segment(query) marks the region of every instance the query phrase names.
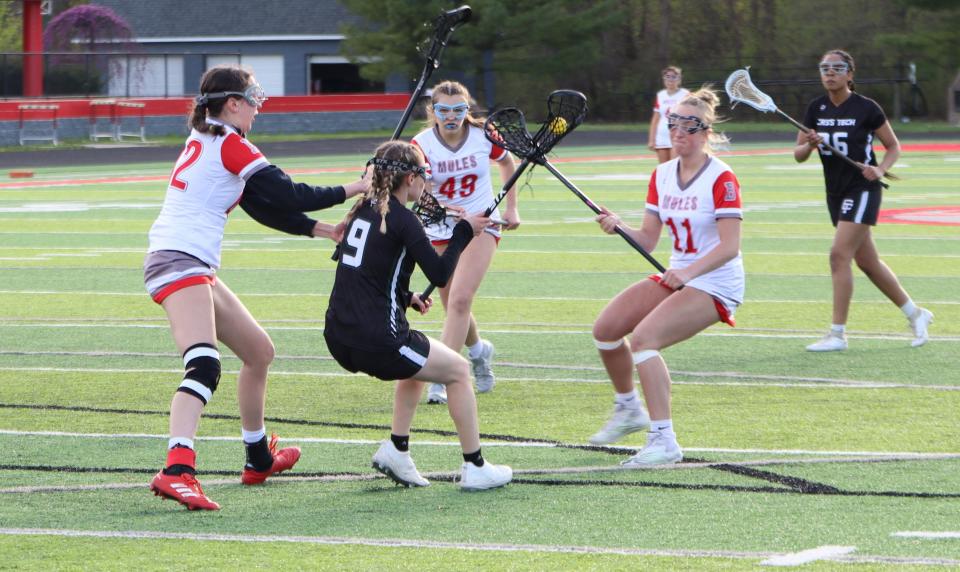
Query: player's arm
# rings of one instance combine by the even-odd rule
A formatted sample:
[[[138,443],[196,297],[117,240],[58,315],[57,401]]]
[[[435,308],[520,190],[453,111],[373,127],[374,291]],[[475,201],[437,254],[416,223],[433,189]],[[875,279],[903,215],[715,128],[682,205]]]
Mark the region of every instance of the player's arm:
[[[250,194],[245,191],[239,205],[249,216],[264,226],[290,234],[308,236],[324,236],[315,234],[315,230],[318,224],[322,225],[327,223],[320,223],[299,211],[293,211],[279,208],[268,201],[261,195],[255,192]]]
[[[655,251],[662,229],[662,223],[658,214],[650,210],[646,211],[640,228],[636,229],[624,223],[618,215],[601,206],[601,213],[596,216],[595,220],[607,234],[616,234],[616,228],[619,227],[649,253]]]
[[[452,235],[443,254],[439,256],[431,244],[422,227],[412,215],[406,220],[400,232],[403,241],[409,253],[431,283],[439,287],[444,287],[452,275],[459,257],[462,251],[474,236],[474,229],[466,219],[460,221],[454,227]]]
[[[870,180],[878,180],[883,177],[899,158],[901,150],[899,141],[892,128],[889,121],[885,121],[883,125],[875,131],[875,135],[883,144],[885,148],[883,159],[877,166],[873,166],[865,165],[862,170],[864,177]]]
[[[506,195],[506,207],[503,218],[506,223],[504,230],[513,230],[520,226],[521,221],[518,210],[518,192],[515,183]],[[504,151],[505,156],[496,162],[500,173],[501,180],[504,184],[509,181],[516,171],[516,165],[512,155],[508,152]]]
[[[805,129],[798,132],[794,153],[794,157],[797,162],[805,162],[816,148],[822,143],[822,138],[818,135],[813,127],[816,123],[813,111],[813,105],[811,104],[806,111],[803,122]]]
[[[277,208],[294,211],[307,212],[328,208],[342,203],[347,199],[364,191],[367,187],[363,179],[341,186],[326,187],[294,182],[283,170],[274,165],[267,165],[248,178],[244,192],[244,198],[249,193],[260,197]]]
[[[658,110],[654,109],[651,117],[649,133],[648,134],[648,148],[652,150],[656,149],[656,133],[658,128],[659,122],[661,118]]]

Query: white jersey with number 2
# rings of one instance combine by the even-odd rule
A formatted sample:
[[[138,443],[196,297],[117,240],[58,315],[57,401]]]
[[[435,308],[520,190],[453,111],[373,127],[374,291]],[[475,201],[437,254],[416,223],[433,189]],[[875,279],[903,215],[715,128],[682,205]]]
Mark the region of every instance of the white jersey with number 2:
[[[239,203],[246,181],[255,173],[270,164],[260,151],[230,126],[224,125],[227,132],[224,137],[192,130],[171,175],[161,212],[149,232],[149,252],[172,250],[184,252],[201,260],[215,269],[220,267],[221,246],[228,213]]]
[[[439,134],[436,127],[421,132],[413,138],[413,143],[424,153],[428,172],[432,178],[432,192],[441,204],[463,207],[468,214],[483,212],[493,204],[494,195],[490,171],[490,160],[500,161],[511,157],[506,150],[490,142],[480,128],[468,124],[467,136],[457,148],[449,147]],[[425,228],[431,241],[450,239],[453,225],[449,220],[447,225],[431,225]],[[499,233],[490,228],[492,234],[499,237]]]
[[[725,218],[742,218],[740,187],[736,177],[727,164],[714,157],[709,157],[697,175],[683,186],[679,179],[679,159],[673,159],[658,166],[650,180],[645,208],[658,216],[667,229],[672,242],[670,269],[683,269],[721,244],[716,221]],[[696,288],[736,306],[742,304],[745,288],[744,271],[741,252],[737,256],[720,267],[689,281],[687,285]]]

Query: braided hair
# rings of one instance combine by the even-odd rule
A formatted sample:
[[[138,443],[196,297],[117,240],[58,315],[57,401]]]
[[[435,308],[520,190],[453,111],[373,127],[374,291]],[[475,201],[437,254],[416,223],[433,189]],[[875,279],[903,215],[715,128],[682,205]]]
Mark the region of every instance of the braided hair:
[[[222,92],[243,92],[251,82],[252,73],[235,65],[220,65],[209,69],[202,77],[200,87],[200,95],[197,99],[188,117],[188,127],[203,133],[211,133],[218,136],[225,135],[226,131],[222,125],[210,124],[206,122],[207,117],[216,117],[220,115],[230,97],[225,97],[210,99],[204,98],[203,94]]]
[[[366,202],[378,208],[381,218],[380,233],[387,233],[386,216],[389,211],[389,197],[402,186],[407,175],[415,173],[423,161],[423,157],[420,151],[412,144],[400,141],[388,141],[378,146],[368,166],[374,169],[371,184],[369,190],[365,191],[355,203],[345,217],[344,222],[348,223],[353,217],[358,209]]]

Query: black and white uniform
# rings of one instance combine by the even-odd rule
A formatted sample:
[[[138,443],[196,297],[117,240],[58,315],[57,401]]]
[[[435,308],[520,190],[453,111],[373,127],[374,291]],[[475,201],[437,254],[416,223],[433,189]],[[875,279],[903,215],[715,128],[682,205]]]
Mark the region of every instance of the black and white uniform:
[[[416,263],[431,283],[443,288],[452,275],[459,255],[473,237],[472,227],[464,220],[455,225],[447,248],[442,256],[437,254],[416,215],[391,194],[386,220],[386,233],[380,233],[381,219],[378,206],[367,200],[359,209],[349,223],[343,239],[334,284],[325,318],[324,336],[331,354],[341,366],[352,372],[360,371],[384,380],[409,379],[425,365],[429,351],[429,341],[422,333],[410,329],[405,313],[412,299],[408,284]]]
[[[803,121],[804,125],[815,130],[823,139],[854,161],[870,165],[878,165],[872,146],[873,133],[887,122],[883,109],[874,101],[855,92],[839,106],[834,106],[828,95],[820,96],[809,104]],[[828,208],[834,227],[841,220],[860,224],[875,225],[879,214],[882,187],[878,181],[868,181],[857,168],[853,167],[821,145],[819,152],[824,171]]]

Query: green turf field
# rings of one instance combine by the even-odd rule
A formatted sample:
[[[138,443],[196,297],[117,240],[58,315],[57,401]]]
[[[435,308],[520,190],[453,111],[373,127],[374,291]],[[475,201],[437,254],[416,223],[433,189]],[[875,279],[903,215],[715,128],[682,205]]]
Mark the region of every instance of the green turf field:
[[[505,237],[473,308],[484,336],[496,344],[497,389],[478,398],[485,458],[514,466],[515,481],[502,490],[463,494],[450,482],[461,458],[445,407],[422,405],[415,423],[412,452],[433,487],[400,489],[368,468],[378,441],[388,436],[392,385],[343,372],[328,355],[321,333],[334,267],[331,242],[286,236],[257,225],[238,209],[227,226],[221,276],[264,324],[278,347],[268,393],[267,428],[305,451],[295,470],[252,489],[238,484],[243,459],[235,395],[238,361],[225,349],[223,381],[200,428],[199,463],[205,491],[225,508],[215,513],[194,513],[150,495],[145,485],[164,461],[168,403],[182,372],[162,311],[143,292],[141,267],[148,229],[159,209],[173,156],[155,164],[45,168],[28,180],[0,180],[0,555],[0,569],[194,569],[649,570],[751,569],[778,557],[818,549],[810,569],[888,569],[960,564],[960,235],[960,150],[906,152],[895,169],[902,178],[885,193],[884,209],[939,208],[954,224],[881,224],[874,233],[881,253],[916,301],[937,314],[928,345],[912,349],[905,317],[858,273],[846,353],[808,354],[803,347],[823,335],[830,321],[829,226],[818,163],[795,165],[785,143],[767,154],[759,147],[734,145],[730,162],[743,186],[747,296],[734,328],[716,326],[663,354],[674,375],[674,423],[687,458],[671,469],[620,471],[625,448],[585,448],[586,438],[606,421],[613,396],[590,337],[592,321],[610,297],[652,270],[622,239],[601,233],[587,207],[543,169],[534,169],[521,196],[522,227]],[[654,160],[638,148],[559,148],[554,164],[593,199],[638,222]],[[284,169],[344,170],[295,176],[320,185],[351,181],[367,157],[332,156],[277,160]],[[443,311],[438,306],[428,317],[410,316],[414,326],[439,338]],[[636,449],[644,438],[634,434],[620,445]],[[318,215],[335,222],[346,207]],[[665,239],[655,256],[667,260]]]

